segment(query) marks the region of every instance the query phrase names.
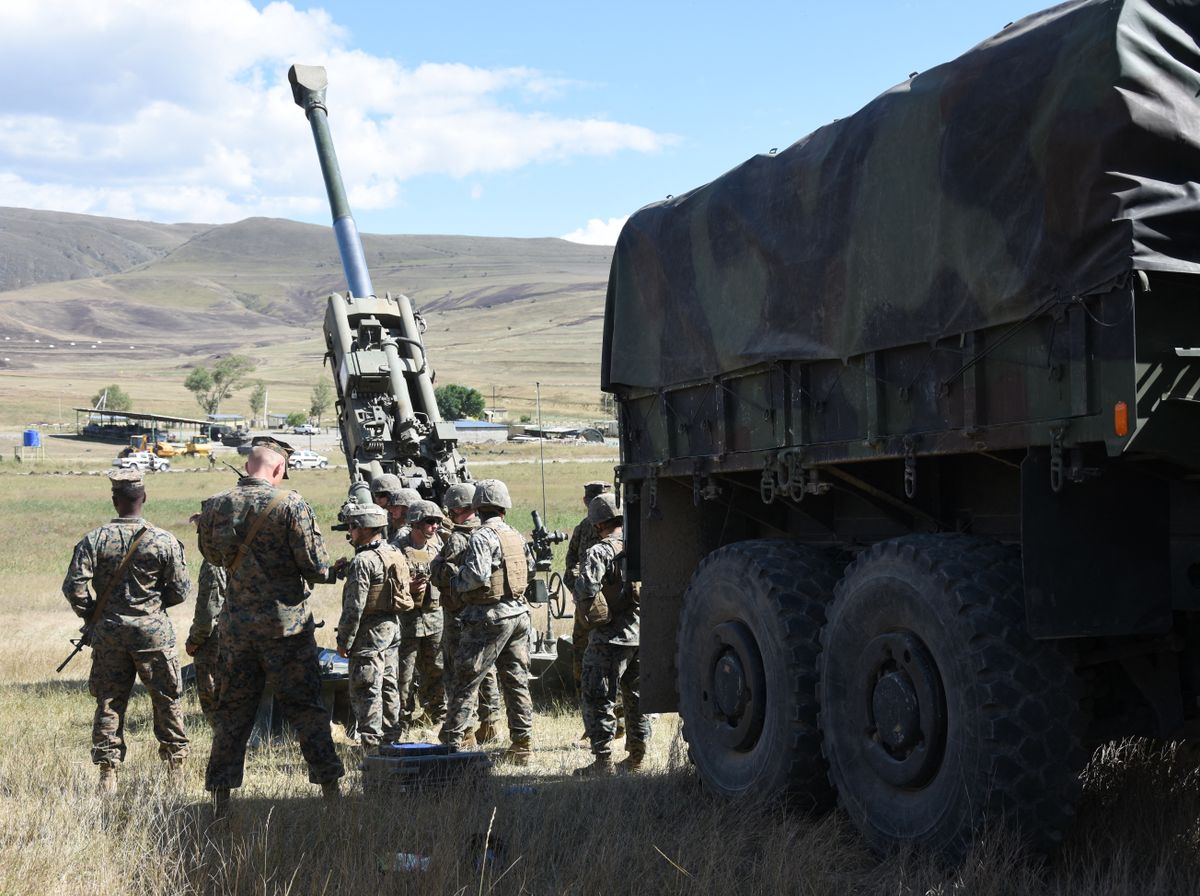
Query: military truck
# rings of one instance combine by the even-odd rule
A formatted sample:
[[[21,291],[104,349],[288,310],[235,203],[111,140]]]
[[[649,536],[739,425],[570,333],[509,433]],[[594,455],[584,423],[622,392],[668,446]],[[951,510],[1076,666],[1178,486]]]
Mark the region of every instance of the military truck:
[[[955,858],[982,828],[1002,818],[1040,849],[1052,849],[1070,824],[1080,792],[1079,774],[1096,745],[1121,736],[1180,738],[1197,734],[1200,681],[1200,120],[1200,9],[1163,0],[1074,0],[1018,22],[951,62],[919,74],[781,152],[757,156],[706,185],[639,210],[620,233],[608,287],[602,367],[604,388],[618,399],[628,576],[641,583],[643,708],[681,714],[690,755],[707,787],[728,796],[784,795],[819,812],[838,803],[874,847],[914,846]]]

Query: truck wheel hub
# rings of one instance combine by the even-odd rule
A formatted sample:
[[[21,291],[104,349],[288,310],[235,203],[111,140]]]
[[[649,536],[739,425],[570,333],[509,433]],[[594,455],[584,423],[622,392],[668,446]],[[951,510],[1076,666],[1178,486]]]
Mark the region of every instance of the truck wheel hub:
[[[946,735],[946,716],[944,690],[936,664],[921,639],[910,631],[901,630],[877,636],[866,646],[861,667],[866,674],[864,693],[867,704],[866,755],[873,769],[888,783],[907,788],[924,786],[940,767]]]
[[[715,737],[727,747],[740,751],[751,750],[761,734],[767,704],[766,683],[761,654],[753,634],[743,622],[735,621],[717,625],[713,630],[710,650],[705,665],[705,680],[701,695],[704,717],[711,724]]]

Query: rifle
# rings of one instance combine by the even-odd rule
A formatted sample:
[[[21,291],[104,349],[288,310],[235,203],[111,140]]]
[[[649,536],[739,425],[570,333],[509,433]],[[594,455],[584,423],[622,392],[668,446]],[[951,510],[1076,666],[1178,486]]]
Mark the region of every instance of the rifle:
[[[92,613],[81,628],[79,638],[69,640],[75,648],[56,669],[56,673],[60,673],[85,647],[90,647],[94,638],[95,627],[103,612],[111,595],[123,577],[126,569],[133,556],[137,546],[146,531],[146,527],[142,526],[136,533],[125,556],[105,591],[95,603]]]

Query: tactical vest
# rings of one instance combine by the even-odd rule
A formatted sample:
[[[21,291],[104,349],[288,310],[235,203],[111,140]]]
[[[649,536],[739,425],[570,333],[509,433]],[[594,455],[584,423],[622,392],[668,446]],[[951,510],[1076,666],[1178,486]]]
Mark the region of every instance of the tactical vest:
[[[410,611],[416,606],[409,590],[411,579],[411,572],[404,553],[385,543],[373,549],[384,563],[384,574],[381,582],[370,586],[364,608],[364,615],[374,613],[398,613]]]
[[[427,542],[425,547],[421,548],[409,545],[403,549],[413,578],[422,576],[429,577],[431,563],[438,553],[432,548],[431,543]],[[439,609],[440,605],[437,591],[430,583],[426,588],[422,601],[419,605],[414,602],[415,608],[423,612]]]
[[[586,631],[605,624],[630,607],[631,597],[625,588],[621,563],[624,557],[624,543],[622,537],[611,535],[596,543],[609,545],[614,550],[614,556],[606,568],[599,593],[589,600],[578,602],[582,625]]]
[[[523,599],[528,585],[528,569],[525,552],[525,541],[517,531],[504,524],[500,517],[494,517],[481,525],[493,530],[499,541],[501,549],[501,564],[492,574],[488,585],[465,593],[461,596],[466,603],[476,605],[494,605],[506,599]]]

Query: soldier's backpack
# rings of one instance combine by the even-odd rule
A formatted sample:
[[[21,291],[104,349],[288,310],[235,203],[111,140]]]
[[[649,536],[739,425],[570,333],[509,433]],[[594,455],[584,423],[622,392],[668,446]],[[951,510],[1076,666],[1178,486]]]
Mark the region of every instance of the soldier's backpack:
[[[370,587],[364,613],[401,613],[411,611],[415,606],[415,602],[410,592],[411,572],[403,551],[384,543],[374,550],[384,562],[384,577],[380,584]]]

